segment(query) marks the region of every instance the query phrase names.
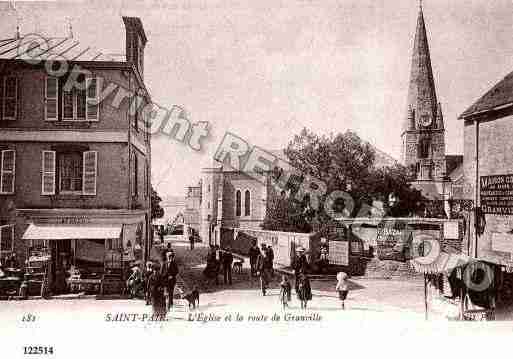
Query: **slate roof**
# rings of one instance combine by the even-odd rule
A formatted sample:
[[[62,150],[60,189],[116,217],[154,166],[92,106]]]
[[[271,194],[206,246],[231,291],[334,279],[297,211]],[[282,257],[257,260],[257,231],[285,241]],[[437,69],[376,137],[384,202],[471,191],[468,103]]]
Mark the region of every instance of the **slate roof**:
[[[126,62],[125,55],[110,55],[88,46],[75,39],[68,37],[47,37],[31,34],[15,38],[0,40],[0,59],[7,60],[48,60],[56,57],[63,58],[69,61],[97,61]]]
[[[485,112],[504,106],[513,105],[513,72],[511,72],[494,86],[472,105],[459,116],[459,119],[463,119],[470,116],[478,113]]]

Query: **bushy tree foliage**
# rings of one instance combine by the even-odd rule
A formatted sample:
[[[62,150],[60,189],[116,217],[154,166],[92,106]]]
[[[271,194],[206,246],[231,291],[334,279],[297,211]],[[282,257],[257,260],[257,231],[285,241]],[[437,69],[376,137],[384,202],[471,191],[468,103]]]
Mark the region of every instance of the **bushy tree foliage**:
[[[333,212],[352,217],[370,215],[370,207],[374,201],[381,201],[384,205],[384,215],[397,216],[408,216],[420,210],[423,198],[420,192],[410,187],[411,173],[407,168],[399,164],[387,167],[375,166],[375,151],[372,145],[362,140],[356,133],[351,131],[327,136],[319,136],[304,128],[289,144],[285,151],[290,163],[302,178],[290,181],[279,198],[269,205],[268,215],[263,224],[264,229],[295,231],[301,232],[310,230],[312,222],[324,223],[332,220]],[[296,196],[300,181],[307,176],[311,176],[326,184],[327,192],[320,200],[319,208],[312,209],[309,205],[309,201]],[[340,199],[328,204],[328,214],[325,205],[329,194],[335,191],[343,191],[350,196],[354,205],[350,209],[345,201]],[[390,198],[396,198],[395,202],[391,204]]]

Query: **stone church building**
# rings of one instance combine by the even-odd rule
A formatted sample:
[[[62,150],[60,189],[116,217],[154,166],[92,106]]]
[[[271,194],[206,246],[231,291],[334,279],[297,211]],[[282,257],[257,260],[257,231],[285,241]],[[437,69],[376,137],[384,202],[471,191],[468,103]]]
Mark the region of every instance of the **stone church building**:
[[[463,156],[457,155],[446,155],[444,118],[441,104],[438,100],[434,80],[427,34],[422,7],[420,7],[412,54],[406,113],[404,117],[401,137],[402,141],[402,163],[411,169],[414,174],[415,180],[412,185],[421,191],[427,199],[436,201],[443,200],[445,204],[445,211],[448,212],[448,199],[462,197],[463,181],[463,173],[462,168]]]
[[[445,212],[449,213],[449,199],[463,199],[463,155],[446,155],[444,121],[442,107],[437,97],[422,6],[419,11],[412,55],[406,113],[403,121],[401,138],[402,142],[402,163],[413,171],[415,179],[412,185],[421,191],[429,201],[443,201]],[[233,227],[253,229],[259,229],[267,213],[267,205],[277,193],[270,183],[261,183],[249,174],[217,164],[213,167],[203,169],[201,184],[201,212],[200,235],[204,242],[216,243],[216,227]],[[384,152],[375,149],[376,153],[375,166],[388,166],[398,162]],[[279,158],[286,158],[283,151],[269,151]]]

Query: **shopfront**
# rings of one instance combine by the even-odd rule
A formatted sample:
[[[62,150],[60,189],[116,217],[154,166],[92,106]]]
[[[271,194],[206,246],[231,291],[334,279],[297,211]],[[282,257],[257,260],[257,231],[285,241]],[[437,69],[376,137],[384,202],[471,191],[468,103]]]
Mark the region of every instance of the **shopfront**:
[[[59,294],[78,292],[107,294],[121,292],[129,269],[134,265],[142,265],[144,242],[146,229],[145,212],[137,213],[125,211],[87,211],[68,213],[50,210],[32,211],[24,214],[27,225],[22,237],[27,249],[26,272],[35,277],[42,277],[50,293]]]

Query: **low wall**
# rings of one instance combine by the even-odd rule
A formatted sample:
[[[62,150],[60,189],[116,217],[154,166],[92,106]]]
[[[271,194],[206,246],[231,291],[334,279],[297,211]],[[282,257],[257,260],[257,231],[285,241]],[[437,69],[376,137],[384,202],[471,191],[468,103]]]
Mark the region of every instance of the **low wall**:
[[[221,240],[220,244],[221,248],[225,248],[230,247],[232,251],[243,255],[247,255],[251,246],[256,242],[258,246],[264,243],[273,249],[275,256],[274,262],[279,265],[286,266],[291,266],[296,250],[296,248],[300,246],[305,248],[307,252],[307,258],[311,253],[310,249],[312,248],[311,241],[313,234],[304,233],[284,232],[246,229],[238,228],[221,228]]]
[[[336,224],[332,229],[330,225],[324,229],[322,236],[329,238],[336,237],[337,229],[342,224],[348,228],[351,241],[358,241],[362,243],[363,252],[359,254],[351,251],[347,271],[355,275],[359,275],[388,278],[393,277],[408,277],[417,275],[408,261],[414,255],[418,255],[413,248],[425,238],[434,238],[438,240],[442,251],[448,253],[466,253],[463,238],[465,234],[465,225],[462,220],[427,219],[421,218],[395,218],[367,219],[344,220]],[[295,255],[296,247],[301,246],[307,250],[307,257],[311,263],[319,258],[319,252],[321,232],[308,234],[302,233],[283,232],[223,227],[221,231],[221,248],[230,247],[234,252],[244,255],[248,255],[249,249],[255,241],[259,246],[264,243],[272,247],[275,254],[275,263],[285,266],[290,266]],[[452,225],[452,229],[447,226],[448,221]],[[445,237],[446,234],[453,237]]]

